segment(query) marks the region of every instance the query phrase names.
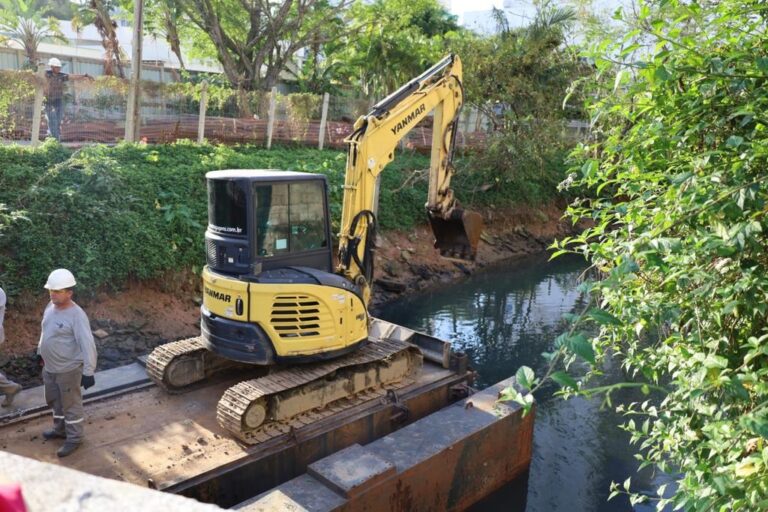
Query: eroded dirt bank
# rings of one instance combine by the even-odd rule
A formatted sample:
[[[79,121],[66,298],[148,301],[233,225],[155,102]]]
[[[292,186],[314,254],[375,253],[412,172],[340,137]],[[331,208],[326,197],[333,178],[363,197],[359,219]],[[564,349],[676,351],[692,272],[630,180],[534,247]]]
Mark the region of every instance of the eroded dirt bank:
[[[486,225],[475,262],[459,263],[441,258],[432,247],[432,234],[427,225],[410,232],[387,232],[380,235],[376,258],[376,278],[371,308],[375,315],[377,307],[404,295],[446,282],[458,280],[489,264],[542,251],[554,240],[575,232],[569,221],[562,219],[562,205],[553,204],[542,208],[522,207],[504,211],[492,210],[482,212]],[[121,291],[101,293],[93,297],[75,295],[75,299],[88,313],[99,350],[99,370],[129,363],[158,344],[178,339],[199,335],[199,306],[201,298],[198,278],[190,273],[170,275],[156,281],[128,283]],[[0,370],[26,387],[40,383],[40,372],[30,355],[36,346],[39,337],[42,312],[49,299],[42,288],[39,297],[27,298],[12,297],[6,312],[6,341],[0,355]]]

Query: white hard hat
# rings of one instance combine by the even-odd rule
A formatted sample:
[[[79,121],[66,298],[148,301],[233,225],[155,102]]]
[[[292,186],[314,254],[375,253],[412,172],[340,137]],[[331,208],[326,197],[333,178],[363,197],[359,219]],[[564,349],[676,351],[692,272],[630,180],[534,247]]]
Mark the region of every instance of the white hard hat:
[[[52,67],[62,67],[62,63],[61,62],[58,58],[54,57],[52,58],[50,58],[48,62],[48,65]]]
[[[63,269],[57,269],[51,272],[45,285],[44,288],[51,290],[60,290],[74,287],[76,283],[74,276],[69,270],[61,268]]]

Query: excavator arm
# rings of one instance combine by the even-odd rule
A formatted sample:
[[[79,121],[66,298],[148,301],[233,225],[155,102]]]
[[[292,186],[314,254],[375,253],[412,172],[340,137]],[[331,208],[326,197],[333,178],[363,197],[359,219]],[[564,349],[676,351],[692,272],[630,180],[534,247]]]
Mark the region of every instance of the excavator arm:
[[[371,112],[356,121],[353,132],[345,141],[348,145],[348,153],[339,245],[339,265],[337,271],[361,288],[367,305],[373,274],[373,245],[375,241],[376,217],[379,189],[379,175],[393,158],[397,144],[421,121],[433,112],[433,129],[426,210],[435,236],[435,246],[444,256],[454,256],[463,259],[474,259],[483,224],[480,214],[462,209],[449,185],[454,171],[452,160],[460,108],[463,101],[462,68],[458,55],[449,55],[421,75],[415,78],[374,106]]]

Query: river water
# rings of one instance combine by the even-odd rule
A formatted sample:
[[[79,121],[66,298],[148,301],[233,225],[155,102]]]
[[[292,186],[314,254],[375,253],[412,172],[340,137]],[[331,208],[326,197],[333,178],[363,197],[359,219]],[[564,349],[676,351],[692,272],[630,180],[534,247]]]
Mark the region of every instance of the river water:
[[[583,309],[584,299],[577,288],[586,265],[582,259],[566,258],[548,262],[545,254],[520,262],[503,264],[482,270],[464,281],[394,303],[382,309],[377,316],[386,320],[453,341],[455,350],[467,352],[478,375],[476,387],[483,388],[513,375],[520,366],[527,365],[541,375],[547,366],[541,352],[552,350],[554,340],[565,328],[561,315]],[[508,485],[472,508],[479,511],[574,512],[650,511],[653,507],[640,505],[633,509],[624,495],[607,501],[611,481],[622,482],[631,475],[634,487],[652,493],[663,480],[647,471],[636,474],[637,465],[627,435],[617,427],[621,419],[611,408],[602,406],[600,399],[587,400],[580,398],[564,401],[552,395],[558,386],[554,385],[538,390],[534,432],[533,460],[527,477]],[[614,404],[646,399],[636,391],[626,391],[612,396]],[[603,383],[622,379],[621,369],[608,365]]]

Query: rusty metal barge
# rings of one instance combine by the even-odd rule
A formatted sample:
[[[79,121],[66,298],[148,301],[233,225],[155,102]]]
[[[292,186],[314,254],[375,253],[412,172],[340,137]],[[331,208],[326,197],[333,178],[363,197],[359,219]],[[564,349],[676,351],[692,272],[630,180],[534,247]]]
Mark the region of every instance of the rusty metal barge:
[[[266,440],[250,446],[234,439],[218,425],[212,411],[224,390],[243,375],[236,373],[221,377],[178,395],[168,394],[151,383],[140,363],[98,373],[96,387],[86,394],[87,440],[70,458],[57,460],[55,443],[43,440],[41,432],[50,426],[50,412],[46,409],[41,388],[25,389],[17,398],[17,407],[0,416],[0,450],[0,460],[13,454],[40,462],[63,466],[97,477],[83,480],[111,488],[109,481],[127,482],[143,488],[185,496],[201,502],[250,511],[294,508],[300,510],[462,510],[527,470],[531,457],[533,414],[524,417],[517,406],[495,402],[500,389],[513,384],[512,380],[472,395],[472,372],[468,370],[466,356],[451,352],[449,345],[434,338],[411,331],[402,333],[424,353],[424,364],[418,375],[396,387],[369,391],[274,428]],[[21,481],[26,495],[45,500],[35,489],[35,483]],[[145,504],[151,504],[153,493],[148,492]],[[20,464],[16,457],[7,463]]]

